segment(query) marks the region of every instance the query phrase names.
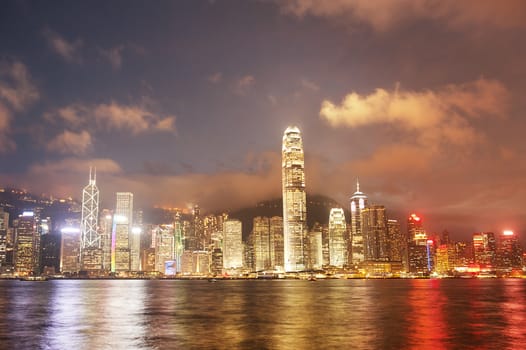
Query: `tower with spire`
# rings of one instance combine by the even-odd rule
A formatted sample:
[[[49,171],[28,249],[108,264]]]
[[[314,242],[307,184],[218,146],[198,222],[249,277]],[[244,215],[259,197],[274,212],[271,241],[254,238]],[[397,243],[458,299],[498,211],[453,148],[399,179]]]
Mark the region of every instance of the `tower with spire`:
[[[102,267],[102,253],[101,240],[98,231],[99,192],[99,191],[96,185],[96,170],[90,167],[89,180],[88,185],[83,190],[82,194],[81,231],[81,270],[88,271],[100,271]]]
[[[307,231],[305,178],[303,145],[300,130],[294,126],[289,126],[284,133],[282,147],[282,178],[283,212],[284,252],[284,265],[286,271],[300,271],[309,268],[309,253]]]
[[[350,263],[356,267],[364,261],[364,241],[361,224],[361,211],[368,206],[368,198],[364,193],[360,191],[360,186],[358,178],[356,181],[356,191],[350,199],[351,218],[350,223],[351,228],[350,233],[350,239],[351,243],[349,246],[351,249],[349,256]]]

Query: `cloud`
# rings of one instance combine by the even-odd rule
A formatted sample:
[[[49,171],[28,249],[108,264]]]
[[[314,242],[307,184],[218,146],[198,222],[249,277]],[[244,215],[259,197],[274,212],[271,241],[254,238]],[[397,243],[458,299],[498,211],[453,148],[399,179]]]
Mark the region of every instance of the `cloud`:
[[[95,121],[96,129],[100,131],[105,130],[129,131],[133,134],[137,134],[150,131],[175,132],[175,116],[167,116],[163,117],[150,109],[146,104],[142,105],[125,105],[112,101],[109,103],[94,105],[74,104],[66,106],[45,114],[45,119],[51,122],[61,121],[71,128],[82,129],[93,128],[93,121]]]
[[[80,54],[80,50],[83,46],[83,43],[81,39],[78,39],[73,42],[67,40],[56,32],[49,29],[45,29],[43,34],[47,41],[51,49],[57,54],[63,58],[66,62],[71,63],[82,63],[82,58]]]
[[[217,84],[221,82],[223,77],[222,73],[220,72],[216,72],[208,77],[208,81],[214,84]]]
[[[10,125],[11,115],[8,109],[0,102],[0,153],[4,153],[15,149],[16,145],[8,135],[10,130]]]
[[[317,84],[310,80],[303,78],[305,79],[301,79],[300,84],[301,82],[302,87],[314,91],[319,91],[320,89],[320,88]]]
[[[2,60],[0,63],[0,153],[4,153],[16,149],[16,144],[10,136],[11,130],[11,123],[14,112],[20,112],[24,110],[39,98],[39,92],[32,80],[29,71],[23,63],[13,60]]]
[[[77,133],[66,130],[64,132],[58,135],[47,144],[48,151],[57,152],[62,154],[66,154],[81,155],[86,154],[92,146],[92,142],[91,135],[86,131],[82,131],[79,133]]]
[[[115,70],[117,70],[121,68],[123,59],[122,54],[125,47],[124,45],[121,45],[107,49],[99,49],[99,51],[102,57],[108,61]]]
[[[175,117],[171,116],[163,118],[151,111],[146,107],[134,105],[129,106],[123,105],[113,102],[106,104],[101,104],[95,107],[92,112],[98,124],[102,127],[111,130],[128,130],[135,134],[151,130],[168,131],[175,131],[174,124]]]
[[[39,98],[39,92],[38,90],[32,81],[30,74],[26,66],[22,63],[18,61],[0,61],[0,98],[9,104],[14,110],[19,111],[24,109]]]
[[[442,142],[458,145],[468,145],[480,141],[483,136],[471,125],[470,120],[489,116],[498,117],[504,114],[508,107],[509,92],[499,81],[482,79],[459,85],[449,85],[435,91],[430,90],[420,91],[405,91],[397,88],[393,91],[388,91],[380,88],[368,95],[361,95],[355,92],[348,94],[339,106],[328,100],[323,100],[320,112],[320,117],[334,127],[344,126],[354,128],[370,125],[386,124],[407,132],[416,135],[418,145],[429,146]]]
[[[286,0],[276,2],[283,13],[290,14],[301,18],[309,15],[339,20],[341,23],[350,24],[366,23],[377,31],[386,31],[408,21],[415,20],[432,20],[441,22],[450,28],[456,29],[492,26],[490,27],[505,28],[522,27],[526,26],[526,3],[521,0],[508,0],[499,2],[490,0],[468,1],[442,0],[431,0],[427,1],[415,0],[334,0],[328,1],[306,0]]]
[[[70,158],[66,158],[59,161],[53,162],[48,162],[31,165],[28,172],[33,175],[47,175],[51,177],[61,174],[67,175],[68,174],[84,174],[91,167],[97,167],[97,173],[110,174],[120,174],[122,170],[119,164],[110,159],[104,158],[86,159]],[[52,182],[56,182],[56,179]]]
[[[255,83],[256,80],[255,80],[254,76],[250,75],[245,75],[237,80],[234,87],[234,92],[237,94],[241,95],[245,95],[251,88]]]

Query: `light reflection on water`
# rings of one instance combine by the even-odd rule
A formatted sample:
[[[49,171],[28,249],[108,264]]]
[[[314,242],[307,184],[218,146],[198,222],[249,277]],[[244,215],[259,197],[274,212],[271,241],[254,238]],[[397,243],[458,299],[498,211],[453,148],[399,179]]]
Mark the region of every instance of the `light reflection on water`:
[[[25,349],[303,349],[526,349],[526,280],[475,280],[332,280],[312,282],[304,281],[221,281],[210,283],[206,281],[138,280],[59,280],[42,282],[0,281],[0,348]]]

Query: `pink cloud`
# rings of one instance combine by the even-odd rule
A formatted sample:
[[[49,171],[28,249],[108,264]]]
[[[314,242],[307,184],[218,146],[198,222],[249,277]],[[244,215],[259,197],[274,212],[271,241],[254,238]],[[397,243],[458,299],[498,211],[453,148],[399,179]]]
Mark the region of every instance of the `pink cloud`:
[[[73,132],[66,130],[64,132],[58,135],[47,144],[48,151],[57,152],[62,154],[66,154],[81,155],[85,154],[89,151],[92,146],[92,142],[91,135],[85,130],[78,133]]]
[[[309,15],[335,20],[344,25],[350,25],[364,23],[381,32],[389,30],[405,22],[413,20],[430,20],[444,23],[448,28],[470,30],[475,27],[482,28],[488,26],[499,28],[525,27],[526,23],[526,2],[519,0],[507,0],[503,1],[481,0],[476,1],[472,0],[461,1],[449,0],[432,0],[428,1],[414,0],[334,0],[328,1],[306,0],[287,0],[276,2],[283,12],[300,18]]]

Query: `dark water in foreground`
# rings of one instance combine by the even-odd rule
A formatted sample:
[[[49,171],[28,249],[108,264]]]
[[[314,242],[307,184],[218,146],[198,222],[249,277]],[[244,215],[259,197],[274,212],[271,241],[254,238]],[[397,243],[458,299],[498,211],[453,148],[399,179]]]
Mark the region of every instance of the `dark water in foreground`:
[[[250,281],[221,281],[210,283],[206,281],[140,280],[60,280],[41,282],[0,281],[0,348],[6,349],[304,349],[526,349],[526,280],[329,280],[313,282],[294,280]]]

